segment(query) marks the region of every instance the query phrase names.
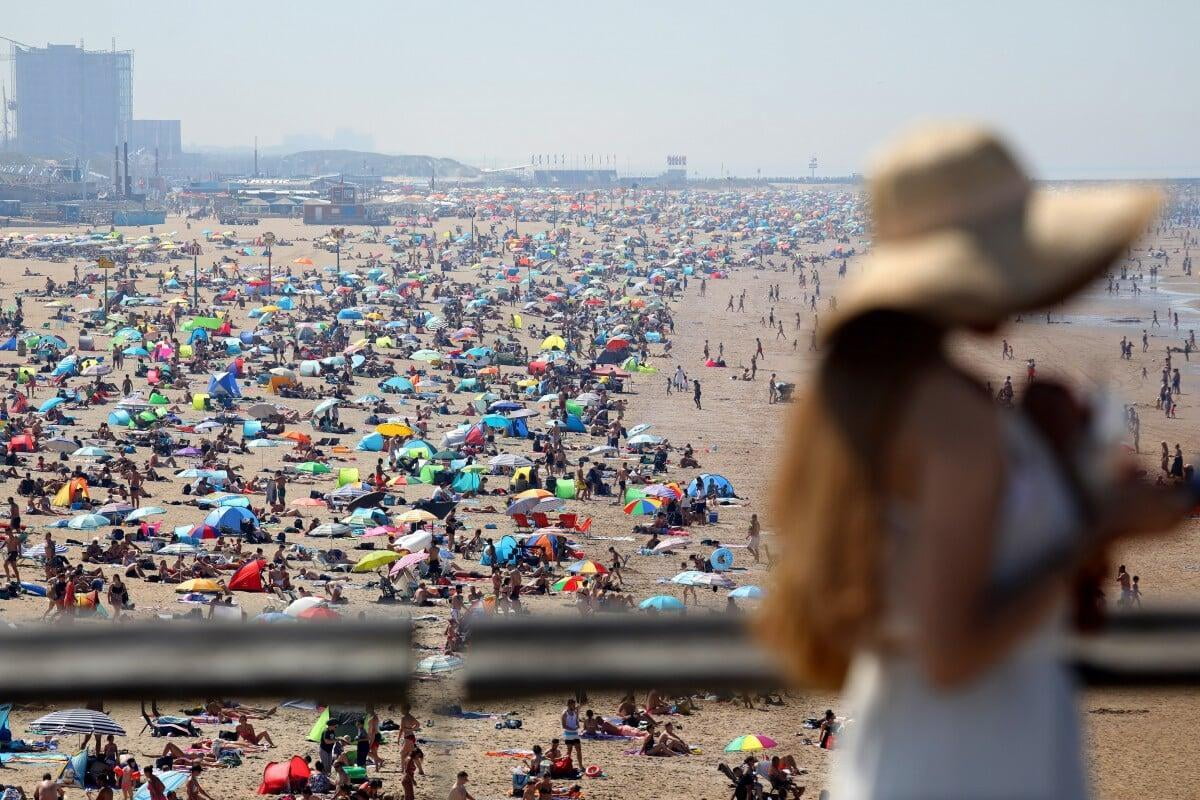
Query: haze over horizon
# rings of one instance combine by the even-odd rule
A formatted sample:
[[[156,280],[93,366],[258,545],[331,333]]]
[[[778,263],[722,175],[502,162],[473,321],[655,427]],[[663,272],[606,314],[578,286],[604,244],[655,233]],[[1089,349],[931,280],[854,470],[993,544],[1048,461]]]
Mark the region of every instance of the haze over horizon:
[[[264,149],[323,146],[451,157],[480,167],[520,164],[536,153],[615,155],[622,172],[661,172],[668,154],[686,154],[692,176],[807,174],[809,157],[820,159],[819,175],[862,171],[874,146],[895,132],[925,117],[968,117],[993,123],[1010,136],[1037,175],[1044,178],[1186,177],[1200,175],[1192,134],[1200,120],[1200,108],[1187,97],[1192,32],[1200,27],[1200,3],[1162,2],[1135,7],[1115,2],[1010,3],[1003,6],[868,3],[855,8],[833,2],[637,3],[618,0],[598,9],[537,1],[487,5],[462,2],[416,5],[345,1],[334,6],[303,0],[283,5],[212,2],[197,6],[65,0],[49,14],[31,3],[7,10],[0,34],[36,47],[59,42],[134,50],[134,118],[180,118],[186,147],[249,147],[256,135]]]

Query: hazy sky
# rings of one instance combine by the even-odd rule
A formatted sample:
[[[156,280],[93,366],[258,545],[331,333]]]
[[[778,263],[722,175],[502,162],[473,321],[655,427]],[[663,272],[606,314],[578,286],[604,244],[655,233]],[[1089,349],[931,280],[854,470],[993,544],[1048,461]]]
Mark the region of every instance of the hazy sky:
[[[669,153],[687,154],[692,174],[785,174],[804,173],[815,154],[825,175],[860,170],[876,143],[915,120],[946,116],[984,119],[1009,132],[1033,168],[1046,177],[1200,175],[1195,57],[1200,5],[1196,0],[1121,2],[1090,0],[979,2],[752,0],[495,2],[348,0],[116,2],[5,2],[0,34],[31,45],[83,42],[90,48],[134,49],[134,117],[183,119],[184,145],[280,144],[288,135],[372,142],[378,151],[442,155],[491,166],[522,163],[533,153],[617,154],[620,169],[661,170]]]

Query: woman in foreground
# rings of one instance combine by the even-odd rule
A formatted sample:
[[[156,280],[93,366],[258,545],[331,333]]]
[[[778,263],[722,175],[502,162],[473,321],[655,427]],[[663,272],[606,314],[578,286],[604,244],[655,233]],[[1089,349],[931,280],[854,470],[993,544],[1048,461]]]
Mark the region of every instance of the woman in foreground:
[[[1000,142],[983,130],[956,126],[928,129],[903,140],[881,159],[869,184],[876,236],[868,268],[841,298],[836,318],[825,332],[824,356],[813,385],[797,410],[776,518],[787,549],[769,599],[769,635],[803,685],[842,689],[850,717],[831,795],[836,798],[1076,798],[1086,796],[1074,685],[1058,648],[1069,625],[1074,576],[1116,538],[1165,529],[1182,516],[1191,501],[1185,488],[1147,487],[1134,479],[1132,466],[1109,457],[1089,411],[1064,390],[1041,381],[1028,390],[1021,411],[1000,409],[980,380],[946,353],[946,336],[956,331],[992,332],[1011,315],[1060,302],[1102,272],[1145,228],[1156,208],[1155,195],[1139,190],[1047,194],[1035,189]]]

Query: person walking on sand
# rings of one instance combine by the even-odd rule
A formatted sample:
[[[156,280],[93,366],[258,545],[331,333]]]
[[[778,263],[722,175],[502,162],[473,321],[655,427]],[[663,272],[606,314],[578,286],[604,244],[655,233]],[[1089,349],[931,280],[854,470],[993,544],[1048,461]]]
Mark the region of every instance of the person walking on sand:
[[[700,381],[697,379],[693,380],[694,397],[693,397],[695,406],[697,410],[702,410],[701,401],[702,394]]]
[[[840,692],[857,723],[842,735],[830,793],[839,800],[994,797],[1082,800],[1088,796],[1076,683],[1057,645],[1067,637],[1082,566],[1096,562],[1118,540],[1170,529],[1196,504],[1197,495],[1184,484],[1154,485],[1138,479],[1135,462],[1123,463],[1118,443],[1094,439],[1088,411],[1065,387],[1042,379],[1029,386],[1021,410],[1003,410],[983,392],[984,381],[954,358],[957,333],[992,333],[1013,317],[1057,305],[1101,274],[1144,232],[1158,210],[1158,193],[1140,186],[1066,191],[1042,189],[1024,174],[1000,139],[973,125],[926,126],[887,150],[867,181],[874,235],[868,264],[842,294],[841,308],[826,326],[823,357],[796,414],[776,492],[775,531],[788,551],[756,627],[798,683]],[[1102,473],[1091,468],[1101,450],[1117,464]]]

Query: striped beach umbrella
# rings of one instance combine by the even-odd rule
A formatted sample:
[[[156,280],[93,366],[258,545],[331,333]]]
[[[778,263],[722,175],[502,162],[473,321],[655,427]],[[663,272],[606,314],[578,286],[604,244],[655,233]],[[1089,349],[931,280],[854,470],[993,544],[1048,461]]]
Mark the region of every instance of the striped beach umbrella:
[[[102,712],[86,709],[70,709],[53,712],[37,719],[28,726],[31,731],[42,735],[65,734],[110,734],[122,736],[127,735],[125,730],[107,715]]]
[[[769,737],[759,734],[750,734],[737,737],[728,744],[725,748],[725,752],[736,752],[753,751],[772,748],[776,747],[776,741]]]
[[[639,498],[629,503],[624,506],[624,513],[631,515],[655,515],[660,509],[662,505],[660,501],[649,498]]]

